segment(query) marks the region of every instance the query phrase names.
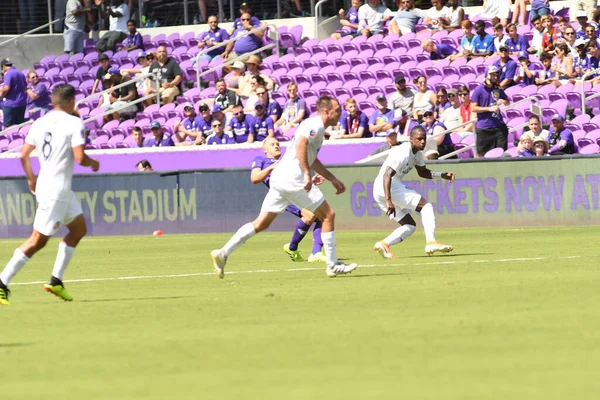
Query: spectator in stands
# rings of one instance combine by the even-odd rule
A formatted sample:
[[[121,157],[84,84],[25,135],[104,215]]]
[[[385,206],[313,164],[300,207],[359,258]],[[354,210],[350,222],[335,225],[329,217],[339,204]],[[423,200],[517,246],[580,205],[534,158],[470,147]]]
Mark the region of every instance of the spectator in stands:
[[[436,95],[435,109],[434,110],[436,113],[436,117],[440,118],[444,111],[452,106],[451,105],[451,104],[448,97],[448,93],[446,89],[444,87],[440,87]]]
[[[535,81],[538,86],[542,86],[550,83],[554,83],[558,79],[552,65],[552,55],[544,52],[540,56],[540,62],[542,63],[543,69],[538,72],[538,76]]]
[[[570,83],[575,83],[575,79],[579,79],[589,70],[591,66],[591,58],[587,56],[585,48],[586,40],[582,39],[578,39],[575,43],[575,48],[577,52],[577,56],[573,58],[574,76]]]
[[[535,138],[540,137],[547,141],[548,135],[549,133],[547,129],[543,129],[540,118],[536,115],[531,115],[528,120],[528,130],[527,132],[531,134],[531,136]]]
[[[389,29],[389,33],[396,33],[401,36],[415,31],[415,27],[419,20],[426,18],[426,13],[422,10],[415,7],[414,0],[400,0],[398,12],[395,14],[394,18],[390,24]],[[433,22],[428,17],[427,22],[431,24]]]
[[[543,49],[542,44],[543,38],[545,31],[540,15],[536,17],[531,19],[531,23],[534,29],[532,29],[533,37],[531,42],[531,46],[528,50],[528,53],[540,55]]]
[[[110,93],[110,101],[106,103],[101,103],[105,111],[114,110],[112,117],[115,120],[119,120],[120,114],[125,113],[133,113],[137,112],[137,105],[135,104],[131,105],[130,103],[138,98],[138,93],[134,82],[127,76],[123,76],[118,68],[115,67],[110,69],[107,75],[107,79],[111,79],[115,87],[121,84],[127,84],[124,86],[114,90]]]
[[[134,126],[132,130],[132,135],[134,142],[132,146],[132,147],[136,148],[148,147],[143,135],[142,128],[138,126]]]
[[[356,36],[357,34],[359,24],[358,15],[358,10],[363,4],[362,0],[352,0],[351,5],[352,5],[347,14],[342,7],[338,12],[338,16],[343,29],[338,30],[330,36],[335,40],[348,35]]]
[[[461,23],[461,28],[463,32],[463,36],[461,40],[461,48],[458,54],[450,57],[449,58],[450,61],[453,61],[458,58],[463,57],[468,57],[468,55],[472,53],[473,49],[473,44],[475,37],[472,31],[473,24],[468,20],[463,20]]]
[[[241,82],[244,78],[245,68],[245,64],[240,61],[235,61],[231,66],[231,73],[230,73],[224,77],[226,84],[228,88],[239,96],[241,92],[240,85]]]
[[[542,17],[542,24],[546,30],[543,36],[541,45],[544,52],[546,52],[550,54],[554,54],[554,46],[558,43],[558,39],[562,37],[562,34],[557,27],[554,26],[554,17],[551,15],[546,15]]]
[[[219,43],[229,40],[229,35],[226,30],[218,26],[219,22],[217,16],[211,15],[208,19],[209,30],[201,36],[201,40],[198,44],[198,48],[205,49],[212,47]],[[223,46],[212,50],[206,53],[200,54],[196,57],[196,60],[202,59],[211,60],[223,54],[225,50],[225,46]]]
[[[288,99],[283,109],[283,112],[280,119],[275,124],[275,128],[280,130],[283,135],[292,128],[296,128],[306,115],[306,106],[304,100],[298,97],[298,85],[294,82],[290,82],[287,86]]]
[[[215,119],[212,122],[211,126],[213,133],[207,138],[206,143],[208,145],[231,144],[235,144],[236,142],[232,136],[224,132],[223,127],[223,122]]]
[[[402,115],[402,110],[408,115],[412,115],[413,105],[414,101],[415,93],[412,89],[406,86],[406,80],[404,74],[399,74],[395,79],[395,86],[397,91],[392,94],[389,99],[389,103],[391,106],[391,108],[394,112],[395,118],[399,119]]]
[[[267,113],[273,121],[274,123],[280,119],[282,114],[282,109],[278,102],[270,98],[269,93],[264,86],[257,86],[256,93],[258,101],[256,102],[262,102],[264,105]],[[255,102],[253,106],[254,108],[256,103]]]
[[[273,120],[266,111],[266,105],[262,101],[258,101],[255,105],[255,116],[253,121],[252,134],[253,138],[252,141],[263,141],[266,137],[275,137],[274,128],[274,124]]]
[[[225,114],[223,113],[219,104],[213,104],[212,113],[210,116],[213,120],[215,119],[221,121],[219,122],[225,123],[226,119]],[[204,132],[205,134],[208,132]]]
[[[527,40],[524,36],[517,33],[517,27],[514,23],[510,23],[512,24],[507,25],[506,30],[508,36],[505,43],[509,50],[510,55],[514,56],[519,54],[523,51],[527,51],[529,47]]]
[[[50,97],[47,88],[45,84],[39,81],[38,74],[33,70],[28,73],[28,85],[26,90],[27,96],[27,104],[26,109],[29,110],[30,115],[35,112],[42,111],[47,112],[50,101]]]
[[[478,86],[471,95],[472,111],[477,114],[476,134],[477,132],[476,149],[479,157],[483,157],[488,151],[498,147],[507,150],[508,127],[504,122],[500,109],[500,105],[508,106],[510,103],[503,89],[498,86],[500,82],[500,71],[497,66],[491,64],[488,68],[484,84]]]
[[[127,22],[128,35],[127,35],[122,44],[123,45],[122,50],[131,51],[136,49],[145,50],[142,35],[138,32],[135,20],[129,19]]]
[[[467,86],[463,85],[458,90],[458,98],[461,103],[460,108],[460,124],[464,124],[477,118],[477,115],[473,112],[472,108],[472,104],[470,97],[470,91]],[[474,124],[470,122],[470,124],[463,126],[462,128],[458,128],[461,132],[465,132],[465,134],[470,134],[473,132]]]
[[[358,18],[359,22],[358,31],[363,36],[369,37],[375,34],[382,33],[384,28],[385,23],[394,17],[394,13],[384,5],[380,4],[379,0],[367,0],[367,3],[361,6],[358,11]],[[390,24],[390,33],[400,33],[396,25],[396,31],[392,31],[392,27]]]
[[[0,63],[4,76],[4,81],[0,89],[0,99],[5,98],[2,103],[3,119],[3,126],[7,127],[25,122],[24,118],[27,102],[27,84],[25,76],[22,72],[14,68],[11,59],[3,59]]]
[[[505,44],[500,47],[500,59],[491,65],[495,65],[500,72],[500,81],[497,86],[502,89],[506,89],[516,84],[514,79],[517,72],[517,64],[514,60],[510,58],[509,53],[509,47]]]
[[[151,122],[150,127],[154,138],[149,140],[147,143],[147,147],[163,147],[174,146],[174,143],[171,138],[163,133],[161,125],[158,121],[155,120]]]
[[[250,76],[249,85],[252,89],[249,94],[247,98],[245,106],[246,106],[246,112],[253,113],[254,108],[254,104],[258,101],[258,97],[255,91],[260,87],[265,87],[266,83],[260,75]]]
[[[454,147],[451,140],[450,134],[440,134],[448,129],[446,126],[436,118],[435,110],[431,108],[424,111],[423,116],[423,121],[422,125],[426,132],[427,137],[437,135],[433,140],[436,145],[437,143],[437,152],[439,156],[443,156],[454,151]]]
[[[265,85],[270,92],[274,89],[275,83],[271,78],[266,75],[261,73],[259,68],[262,61],[260,56],[255,54],[251,56],[245,61],[246,69],[246,75],[251,87],[253,79],[258,75],[261,77],[264,82],[259,82],[257,83]]]
[[[245,2],[241,4],[239,9],[240,13],[240,17],[236,18],[233,24],[232,32],[228,32],[230,36],[238,29],[243,26],[242,19],[244,14],[251,14],[251,9],[249,5]],[[261,24],[259,19],[255,16],[251,16],[250,23],[252,27],[257,27]]]
[[[216,90],[214,99],[214,103],[220,105],[223,112],[226,113],[232,112],[234,106],[241,105],[241,99],[232,91],[228,89],[224,79],[220,78],[215,82]]]
[[[109,58],[106,54],[102,53],[98,58],[99,68],[96,73],[95,80],[90,94],[94,94],[98,88],[98,85],[102,83],[105,75],[107,74],[110,68],[113,68],[110,64]],[[103,84],[101,87],[102,90],[106,89]]]
[[[597,0],[569,0],[568,5],[569,3],[569,12],[571,16],[571,19],[574,19],[573,16],[577,16],[579,11],[584,11],[588,18],[592,19],[597,9]]]
[[[494,49],[495,53],[499,53],[499,50],[500,46],[504,45],[506,42],[508,38],[504,33],[504,28],[502,24],[499,23],[494,26]]]
[[[148,72],[155,74],[155,81],[147,80],[145,96],[160,91],[161,101],[165,104],[172,103],[180,93],[180,85],[182,81],[182,71],[179,65],[175,59],[168,57],[166,47],[160,45],[157,50],[157,60],[152,63]],[[153,98],[143,101],[147,105],[153,104]]]
[[[518,147],[518,157],[528,157],[535,156],[533,149],[533,137],[529,133],[525,133],[520,137],[517,149]]]
[[[450,10],[450,16],[443,16],[439,17],[442,28],[450,32],[459,29],[461,29],[462,23],[465,17],[464,9],[459,6],[459,0],[448,0],[446,5]]]
[[[558,86],[568,83],[570,79],[574,76],[574,70],[573,65],[574,61],[570,54],[569,46],[565,43],[560,43],[555,46],[555,52],[559,62],[551,67],[555,73],[557,78],[554,82],[555,85]]]
[[[186,103],[184,106],[184,120],[182,121],[177,120],[173,127],[173,131],[179,142],[177,146],[188,146],[193,144],[200,145],[204,143],[205,139],[202,133],[200,126],[204,121],[204,119],[197,116],[193,103]],[[208,107],[204,104],[203,105],[208,111]],[[210,125],[208,125],[208,126],[210,130]]]
[[[84,40],[86,36],[87,13],[91,12],[91,8],[85,7],[80,0],[68,0],[66,4],[66,14],[64,22],[65,26],[63,35],[64,39],[64,53],[84,53]]]
[[[587,23],[584,27],[583,25],[581,29],[578,33],[578,37],[588,40],[589,39],[596,39],[598,35],[598,33],[596,27],[589,23]]]
[[[588,41],[585,47],[586,52],[590,58],[590,69],[594,70],[600,68],[600,51],[597,40],[593,39]],[[600,73],[595,73],[591,82],[594,86],[600,81]]]
[[[439,120],[449,129],[454,129],[461,124],[460,113],[460,108],[461,104],[458,98],[458,93],[457,89],[452,88],[447,91],[447,97],[451,107],[448,107],[441,112]],[[462,127],[460,130],[463,131]]]
[[[431,0],[432,7],[426,11],[424,16],[423,23],[427,25],[429,29],[435,32],[439,30],[443,29],[443,20],[444,18],[448,19],[451,18],[452,10],[448,7],[443,5],[443,0]]]
[[[373,113],[369,119],[369,131],[375,136],[386,136],[393,131],[396,126],[395,119],[396,121],[394,111],[388,108],[386,98],[382,93],[376,97],[376,102],[377,110]]]
[[[548,156],[549,144],[546,140],[540,137],[535,137],[533,141],[533,150],[535,154],[536,157],[544,156]]]
[[[445,59],[451,56],[458,54],[458,50],[452,46],[441,43],[442,44],[436,44],[431,38],[427,38],[422,40],[422,45],[421,45],[425,52],[430,54],[430,60],[438,60]]]
[[[252,123],[254,118],[252,115],[246,115],[241,104],[239,105],[235,105],[233,109],[233,117],[225,129],[226,132],[231,132],[236,143],[252,143],[254,140],[254,134],[253,127]]]
[[[153,171],[152,167],[149,161],[144,159],[144,160],[139,161],[136,165],[136,168],[141,172]]]
[[[115,51],[118,44],[126,39],[128,32],[127,22],[130,17],[129,6],[125,4],[125,0],[111,0],[109,7],[107,1],[106,6],[100,8],[101,12],[103,12],[105,17],[108,16],[109,20],[109,29],[97,43],[96,47],[99,52],[103,52],[109,50]]]
[[[135,79],[136,76],[140,75],[144,75],[148,74],[150,65],[149,57],[150,55],[143,51],[137,52],[136,60],[139,66],[129,69],[121,69],[121,73],[125,75],[131,76]],[[141,79],[136,82],[136,87],[138,91],[143,92],[144,87],[145,83],[145,79]],[[154,57],[152,54],[152,60]]]
[[[230,41],[222,55],[223,59],[233,59],[258,49],[263,46],[262,42],[265,32],[264,28],[249,34],[247,34],[255,28],[251,24],[251,15],[245,12],[241,17],[241,27],[235,30],[231,38],[239,38],[239,39]]]
[[[484,5],[482,16],[483,18],[490,19],[498,18],[503,26],[506,26],[508,22],[508,17],[510,13],[510,8],[511,4],[510,0],[486,0],[483,5]]]
[[[521,27],[526,25],[526,11],[527,4],[531,4],[530,21],[539,15],[539,17],[550,14],[550,8],[548,4],[548,0],[515,0],[515,9],[513,13],[511,23],[516,25],[517,21]]]
[[[548,140],[550,148],[547,152],[551,155],[558,155],[571,154],[575,153],[575,146],[572,132],[564,126],[564,116],[555,113],[552,117],[552,128],[549,133]]]
[[[369,129],[369,120],[366,114],[359,110],[356,101],[352,98],[348,98],[345,103],[345,111],[341,113],[340,122],[340,129],[339,134],[331,134],[328,138],[332,140],[341,139],[349,139],[369,137],[371,136]]]
[[[412,118],[421,122],[422,115],[425,110],[430,108],[434,110],[437,99],[436,94],[432,91],[428,89],[427,84],[427,79],[424,75],[420,75],[415,78],[413,82],[417,87],[418,91],[415,93],[412,112]]]
[[[490,35],[485,32],[485,22],[482,20],[478,20],[475,24],[476,35],[473,40],[473,50],[466,54],[467,58],[470,59],[477,57],[487,57],[492,55],[494,51],[494,38]]]
[[[520,86],[524,87],[530,85],[534,85],[536,79],[537,71],[531,70],[530,66],[531,62],[530,62],[528,54],[526,51],[522,51],[519,55],[519,69],[518,73],[514,76],[514,82]]]

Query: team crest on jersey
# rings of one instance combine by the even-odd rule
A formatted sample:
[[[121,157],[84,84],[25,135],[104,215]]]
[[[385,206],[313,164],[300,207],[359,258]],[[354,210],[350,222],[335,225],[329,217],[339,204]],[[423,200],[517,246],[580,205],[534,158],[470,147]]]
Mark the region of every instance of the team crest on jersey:
[[[500,92],[497,90],[493,90],[492,92],[492,96],[496,101],[500,99]]]
[[[311,130],[309,134],[310,134],[310,137],[314,137],[317,133],[315,130]]]
[[[56,222],[53,227],[53,231],[54,230],[60,229],[59,228],[61,224],[60,222]]]

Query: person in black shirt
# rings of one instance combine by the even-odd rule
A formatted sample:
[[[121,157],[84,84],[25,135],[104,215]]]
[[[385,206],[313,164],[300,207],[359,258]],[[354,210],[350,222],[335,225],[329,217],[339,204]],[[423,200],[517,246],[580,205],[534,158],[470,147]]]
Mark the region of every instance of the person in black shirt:
[[[146,87],[143,95],[147,95],[158,92],[160,93],[162,104],[172,103],[180,93],[180,87],[182,80],[182,71],[178,63],[167,55],[167,51],[165,46],[159,46],[157,50],[157,60],[152,63],[148,71],[156,76],[147,79]],[[154,102],[153,97],[144,101],[145,105],[148,106]]]
[[[105,95],[100,105],[104,110],[109,111],[116,110],[112,113],[105,116],[106,121],[110,120],[111,114],[113,119],[118,120],[121,113],[132,113],[137,112],[137,105],[129,105],[128,103],[138,98],[137,89],[134,82],[130,84],[113,90],[109,95]],[[132,80],[131,78],[122,76],[118,68],[113,67],[109,71],[105,78],[111,82],[114,87]]]
[[[92,89],[91,94],[94,94],[97,90],[99,84],[102,84],[105,75],[106,75],[111,67],[110,64],[109,57],[105,54],[100,54],[98,61],[100,66],[97,71],[94,83]],[[102,90],[107,89],[103,85],[101,85]]]
[[[216,91],[214,100],[215,104],[219,104],[221,108],[222,112],[227,113],[232,112],[234,106],[242,105],[240,98],[232,91],[228,89],[224,79],[220,78],[215,81]]]

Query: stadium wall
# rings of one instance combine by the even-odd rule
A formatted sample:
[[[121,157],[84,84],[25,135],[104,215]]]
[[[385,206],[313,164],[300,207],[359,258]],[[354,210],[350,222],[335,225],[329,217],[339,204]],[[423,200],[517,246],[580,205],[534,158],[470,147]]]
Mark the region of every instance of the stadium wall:
[[[557,159],[546,158],[539,160],[516,160],[434,163],[429,167],[438,171],[455,171],[458,179],[453,183],[441,180],[422,180],[413,172],[406,177],[405,183],[423,194],[435,206],[438,227],[579,225],[596,224],[599,216],[598,187],[600,183],[597,158]],[[254,185],[250,183],[248,169],[189,172],[79,175],[74,177],[73,188],[81,203],[92,235],[117,235],[150,234],[153,230],[162,229],[166,234],[187,233],[231,232],[257,215],[266,191],[262,184]],[[336,197],[328,183],[321,187],[337,213],[337,229],[388,229],[394,226],[382,214],[372,199],[373,181],[380,167],[351,165],[331,168],[347,187],[346,193]],[[26,181],[22,178],[3,179],[0,188],[0,238],[26,237],[30,234],[35,210],[35,199],[28,191]],[[285,214],[276,220],[273,230],[290,230],[294,223],[294,216]]]

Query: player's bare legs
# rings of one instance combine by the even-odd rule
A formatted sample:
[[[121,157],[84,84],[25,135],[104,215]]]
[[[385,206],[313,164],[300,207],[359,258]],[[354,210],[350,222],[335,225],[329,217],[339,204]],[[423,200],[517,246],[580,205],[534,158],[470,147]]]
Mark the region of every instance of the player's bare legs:
[[[440,244],[435,238],[435,217],[432,204],[422,197],[421,198],[415,210],[420,213],[426,239],[426,244],[425,251],[429,256],[436,252],[441,252],[446,253],[453,250],[453,246]]]
[[[416,223],[410,214],[406,214],[399,222],[400,226],[384,239],[376,243],[374,247],[374,251],[377,251],[383,258],[392,259],[395,257],[390,248],[390,246],[400,243],[413,234],[416,229]]]

